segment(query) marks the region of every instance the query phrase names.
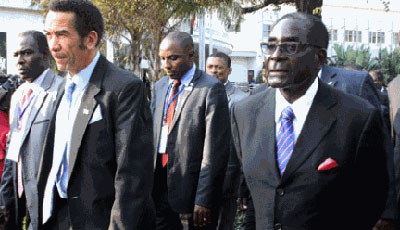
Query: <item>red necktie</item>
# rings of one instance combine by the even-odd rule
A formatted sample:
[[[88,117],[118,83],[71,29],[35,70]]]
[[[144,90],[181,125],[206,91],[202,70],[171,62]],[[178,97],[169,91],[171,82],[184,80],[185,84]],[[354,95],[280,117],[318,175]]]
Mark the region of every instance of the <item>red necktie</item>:
[[[32,89],[26,90],[19,104],[19,111],[18,126],[20,130],[22,126],[22,119],[25,112],[29,106],[29,105],[31,101]],[[18,193],[18,197],[21,198],[23,193],[23,186],[22,171],[22,167],[21,156],[19,156],[18,161],[17,167]]]
[[[27,89],[24,94],[19,103],[18,114],[19,115],[18,120],[18,126],[21,130],[22,124],[22,119],[25,112],[29,106],[31,101],[32,89]]]
[[[170,96],[168,100],[170,103],[168,107],[166,118],[167,123],[168,127],[168,132],[170,131],[174,114],[176,105],[177,104],[178,96],[175,96],[178,92],[180,84],[180,80],[174,80]],[[164,154],[162,154],[162,167],[165,167],[168,161],[168,154],[166,153]]]

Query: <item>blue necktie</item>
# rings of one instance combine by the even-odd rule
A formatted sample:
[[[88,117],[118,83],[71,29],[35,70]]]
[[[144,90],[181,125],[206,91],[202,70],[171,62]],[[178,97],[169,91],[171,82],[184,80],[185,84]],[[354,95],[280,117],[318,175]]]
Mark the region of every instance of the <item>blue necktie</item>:
[[[68,140],[66,140],[66,142],[61,163],[57,176],[57,182],[60,195],[61,198],[67,198],[67,194],[68,176],[68,161],[67,152],[68,144]],[[70,120],[69,118],[72,101],[72,96],[76,86],[76,84],[71,81],[70,80],[68,87],[67,95],[68,113],[68,120]]]
[[[281,175],[283,175],[283,174],[286,169],[287,163],[288,163],[293,152],[294,142],[294,135],[293,122],[294,116],[293,109],[289,106],[282,111],[281,118],[281,126],[277,136],[277,160]]]

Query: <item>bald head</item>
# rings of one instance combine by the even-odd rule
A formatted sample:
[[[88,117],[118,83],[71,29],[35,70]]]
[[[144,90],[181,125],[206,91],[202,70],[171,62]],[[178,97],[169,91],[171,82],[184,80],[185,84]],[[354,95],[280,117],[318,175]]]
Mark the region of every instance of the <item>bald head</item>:
[[[172,32],[167,35],[163,40],[160,46],[159,54],[162,64],[164,71],[166,72],[170,79],[181,79],[185,74],[189,70],[193,67],[194,52],[193,47],[193,40],[191,36],[187,33],[181,32]]]
[[[193,40],[190,34],[189,34],[185,32],[172,32],[168,34],[167,35],[164,39],[163,42],[171,42],[177,45],[181,48],[186,50],[187,49],[193,49],[194,45],[193,44]]]

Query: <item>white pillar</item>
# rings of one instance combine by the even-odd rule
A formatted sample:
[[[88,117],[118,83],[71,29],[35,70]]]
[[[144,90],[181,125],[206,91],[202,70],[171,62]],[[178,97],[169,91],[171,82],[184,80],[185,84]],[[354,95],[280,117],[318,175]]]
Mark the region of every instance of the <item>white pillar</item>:
[[[200,15],[199,16],[199,69],[205,71],[205,38],[204,21],[204,15],[202,14]]]
[[[113,45],[111,41],[107,39],[106,42],[106,48],[107,56],[107,60],[113,63],[114,61],[114,54]]]

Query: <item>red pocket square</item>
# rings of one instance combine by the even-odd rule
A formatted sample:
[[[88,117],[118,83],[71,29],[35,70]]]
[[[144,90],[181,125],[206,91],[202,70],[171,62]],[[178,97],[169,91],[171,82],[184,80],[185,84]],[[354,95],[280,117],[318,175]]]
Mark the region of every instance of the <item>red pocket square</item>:
[[[328,158],[318,166],[318,171],[324,171],[329,170],[331,169],[339,166],[336,161],[331,158]]]

